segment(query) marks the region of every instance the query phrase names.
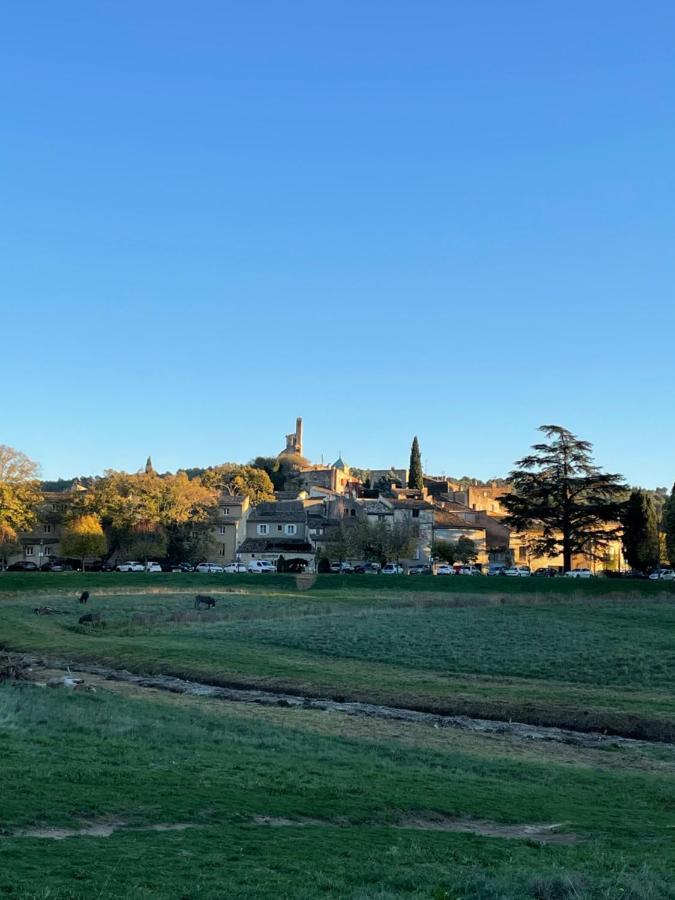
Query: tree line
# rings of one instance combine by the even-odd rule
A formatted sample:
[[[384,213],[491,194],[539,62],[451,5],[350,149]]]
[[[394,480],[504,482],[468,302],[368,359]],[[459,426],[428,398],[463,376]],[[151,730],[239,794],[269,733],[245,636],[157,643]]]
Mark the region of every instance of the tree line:
[[[592,460],[592,445],[557,424],[540,427],[545,439],[533,445],[531,452],[514,464],[500,500],[507,513],[503,521],[516,531],[529,534],[532,555],[544,558],[562,555],[565,570],[570,569],[575,555],[601,559],[610,541],[621,538],[626,562],[633,568],[647,573],[667,560],[675,566],[675,487],[665,498],[637,487],[630,489],[619,474],[603,472]],[[100,478],[89,479],[87,490],[74,494],[65,518],[62,554],[79,558],[110,555],[116,552],[141,558],[195,559],[205,553],[222,494],[246,494],[252,504],[274,499],[274,488],[287,482],[291,461],[260,457],[247,465],[228,463],[218,466],[159,475],[150,467],[133,474],[109,470]],[[19,534],[33,529],[43,497],[37,464],[20,451],[0,444],[0,559],[19,549]],[[405,523],[390,525],[360,521],[341,524],[334,536],[334,553],[337,558],[399,559],[409,554],[415,538],[414,525]],[[472,541],[439,542],[431,549],[434,556],[452,562],[469,562],[476,558]],[[409,486],[423,490],[423,475],[419,445],[416,436],[411,449]]]
[[[45,513],[55,523],[63,521],[61,551],[64,556],[81,559],[111,556],[116,553],[143,560],[166,557],[176,560],[201,558],[207,550],[210,534],[218,516],[218,503],[223,494],[247,496],[252,504],[274,499],[274,487],[267,473],[256,466],[227,463],[190,475],[184,471],[159,475],[149,465],[144,472],[130,473],[108,470],[102,477],[89,480],[87,491],[72,493],[66,512]],[[22,453],[11,448],[0,445],[0,557],[6,561],[8,555],[20,549],[19,534],[31,531],[35,526],[44,497],[38,476],[38,466]]]

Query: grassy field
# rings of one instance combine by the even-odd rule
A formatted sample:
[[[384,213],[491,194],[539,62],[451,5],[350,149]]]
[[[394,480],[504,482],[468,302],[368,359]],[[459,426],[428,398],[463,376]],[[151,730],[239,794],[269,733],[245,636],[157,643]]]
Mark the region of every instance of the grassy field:
[[[141,673],[165,673],[226,685],[254,686],[303,694],[371,701],[429,711],[508,719],[675,741],[675,598],[660,585],[640,585],[644,592],[616,593],[598,596],[596,582],[585,584],[543,579],[547,592],[531,591],[534,580],[502,579],[510,589],[514,581],[527,585],[527,594],[468,592],[463,585],[494,585],[494,579],[321,578],[307,591],[298,591],[293,577],[201,578],[197,576],[22,576],[0,583],[0,633],[3,646],[79,661],[95,661]],[[93,593],[88,609],[104,613],[105,628],[78,626],[77,590],[85,583]],[[195,585],[218,596],[215,610],[191,614]],[[70,615],[37,618],[31,611],[36,604],[53,604]],[[564,585],[566,594],[551,594],[548,585]],[[152,624],[138,620],[138,613],[150,614]]]
[[[72,692],[20,682],[0,682],[0,753],[3,761],[0,797],[0,896],[27,898],[314,898],[470,900],[563,900],[567,898],[664,900],[675,895],[675,748],[664,742],[675,737],[675,598],[660,584],[617,589],[615,582],[323,577],[302,591],[291,576],[4,575],[0,576],[0,644],[15,655],[22,651],[76,665],[78,661],[230,684],[541,723],[601,729],[656,739],[656,743],[595,749],[294,708],[266,707],[172,694],[90,677],[96,693]],[[216,596],[216,609],[197,613],[191,607],[196,590]],[[77,624],[82,611],[103,613],[104,626]],[[36,617],[32,608],[53,605],[65,614]],[[84,586],[93,594],[86,610],[76,600]]]
[[[536,898],[624,898],[655,900],[672,896],[675,752],[663,750],[582,751],[399,723],[386,723],[302,710],[279,710],[142,691],[123,686],[89,695],[18,684],[0,688],[0,748],[3,770],[0,894],[24,898],[209,898],[213,897],[370,898]],[[28,835],[61,828],[85,831],[59,841]],[[525,826],[555,826],[551,843],[541,843]],[[88,829],[118,828],[108,837],[86,835]],[[458,823],[488,834],[455,832]]]

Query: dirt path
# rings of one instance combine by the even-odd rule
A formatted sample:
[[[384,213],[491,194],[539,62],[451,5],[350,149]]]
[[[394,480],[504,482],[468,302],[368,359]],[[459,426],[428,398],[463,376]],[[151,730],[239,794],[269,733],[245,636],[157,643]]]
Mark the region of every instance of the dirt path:
[[[105,681],[129,684],[141,688],[157,690],[197,697],[210,698],[239,703],[340,713],[344,715],[418,724],[440,729],[451,728],[480,734],[509,736],[528,741],[551,742],[589,749],[616,748],[624,747],[637,748],[656,746],[675,749],[675,745],[639,740],[594,732],[583,732],[553,727],[529,725],[525,723],[458,716],[439,715],[403,708],[359,702],[342,702],[326,698],[313,698],[301,695],[256,689],[240,689],[215,686],[166,675],[138,675],[127,671],[80,663],[72,666],[61,660],[47,660],[22,654],[21,661],[31,669],[31,680],[38,681],[67,674],[85,680],[88,675]]]

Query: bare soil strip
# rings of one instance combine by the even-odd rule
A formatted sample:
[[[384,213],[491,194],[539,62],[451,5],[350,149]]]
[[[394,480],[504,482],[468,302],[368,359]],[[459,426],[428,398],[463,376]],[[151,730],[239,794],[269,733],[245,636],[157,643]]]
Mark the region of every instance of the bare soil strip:
[[[4,837],[20,837],[41,839],[58,840],[74,837],[109,837],[116,831],[123,829],[138,831],[154,831],[158,832],[171,831],[180,831],[200,826],[194,823],[161,823],[138,826],[128,826],[123,820],[108,820],[83,823],[77,828],[43,826],[16,831],[10,834],[1,835]]]
[[[672,744],[640,740],[590,731],[585,732],[548,726],[537,726],[515,721],[503,721],[458,715],[441,715],[404,708],[353,701],[339,701],[328,698],[317,698],[281,692],[216,686],[165,675],[139,675],[123,670],[79,663],[74,668],[62,661],[41,659],[24,655],[21,660],[32,669],[32,680],[37,680],[38,671],[58,670],[73,678],[88,674],[110,681],[126,683],[140,687],[199,697],[222,699],[227,701],[278,707],[308,709],[341,713],[345,715],[413,723],[438,728],[452,728],[478,733],[511,736],[522,740],[561,743],[589,749],[608,747],[647,747],[656,744],[675,748]]]
[[[393,825],[386,823],[360,823],[358,827],[389,827],[399,829],[426,830],[475,834],[483,837],[530,840],[539,843],[570,844],[578,842],[578,836],[571,832],[560,832],[561,824],[543,825],[539,824],[506,825],[495,822],[420,813],[406,818]],[[191,828],[202,828],[204,824],[183,822],[130,826],[118,819],[81,822],[78,827],[41,826],[19,830],[0,837],[58,840],[79,837],[107,838],[117,831],[124,830],[137,832],[150,831],[158,832],[181,831]],[[251,821],[252,825],[272,827],[348,827],[354,823],[344,821],[332,821],[304,818],[293,819],[273,816],[255,815]]]

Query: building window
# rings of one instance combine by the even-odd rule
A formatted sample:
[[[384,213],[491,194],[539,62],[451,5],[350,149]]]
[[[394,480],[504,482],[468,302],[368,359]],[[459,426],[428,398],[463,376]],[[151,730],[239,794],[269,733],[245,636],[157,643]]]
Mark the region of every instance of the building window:
[[[268,532],[269,526],[266,524],[258,524],[257,527],[257,533],[262,535],[263,534],[265,535],[269,533]]]
[[[527,559],[527,547],[521,545],[519,548],[519,559],[522,560]]]
[[[225,546],[223,545],[219,547],[219,555],[221,556],[225,556]]]
[[[57,511],[57,505],[56,503],[52,503],[51,505],[52,511]]]
[[[33,546],[29,545],[25,547],[25,555],[28,556],[32,556],[33,554]]]
[[[282,525],[279,524],[277,527],[277,529],[280,533],[282,530]]]
[[[413,509],[412,512],[412,518],[419,518],[420,513],[419,509]]]
[[[224,507],[224,508],[223,512],[225,516],[229,516],[230,514],[230,507]]]
[[[356,510],[354,509],[352,509],[350,515],[353,517],[357,516],[356,515]]]
[[[295,535],[297,531],[297,526],[294,524],[287,524],[285,527],[285,533],[288,535]]]
[[[43,526],[43,530],[45,534],[51,533],[52,529],[52,527],[50,524],[46,524]]]
[[[224,535],[226,532],[226,530],[224,526],[220,526],[219,529],[219,533],[220,535]]]

